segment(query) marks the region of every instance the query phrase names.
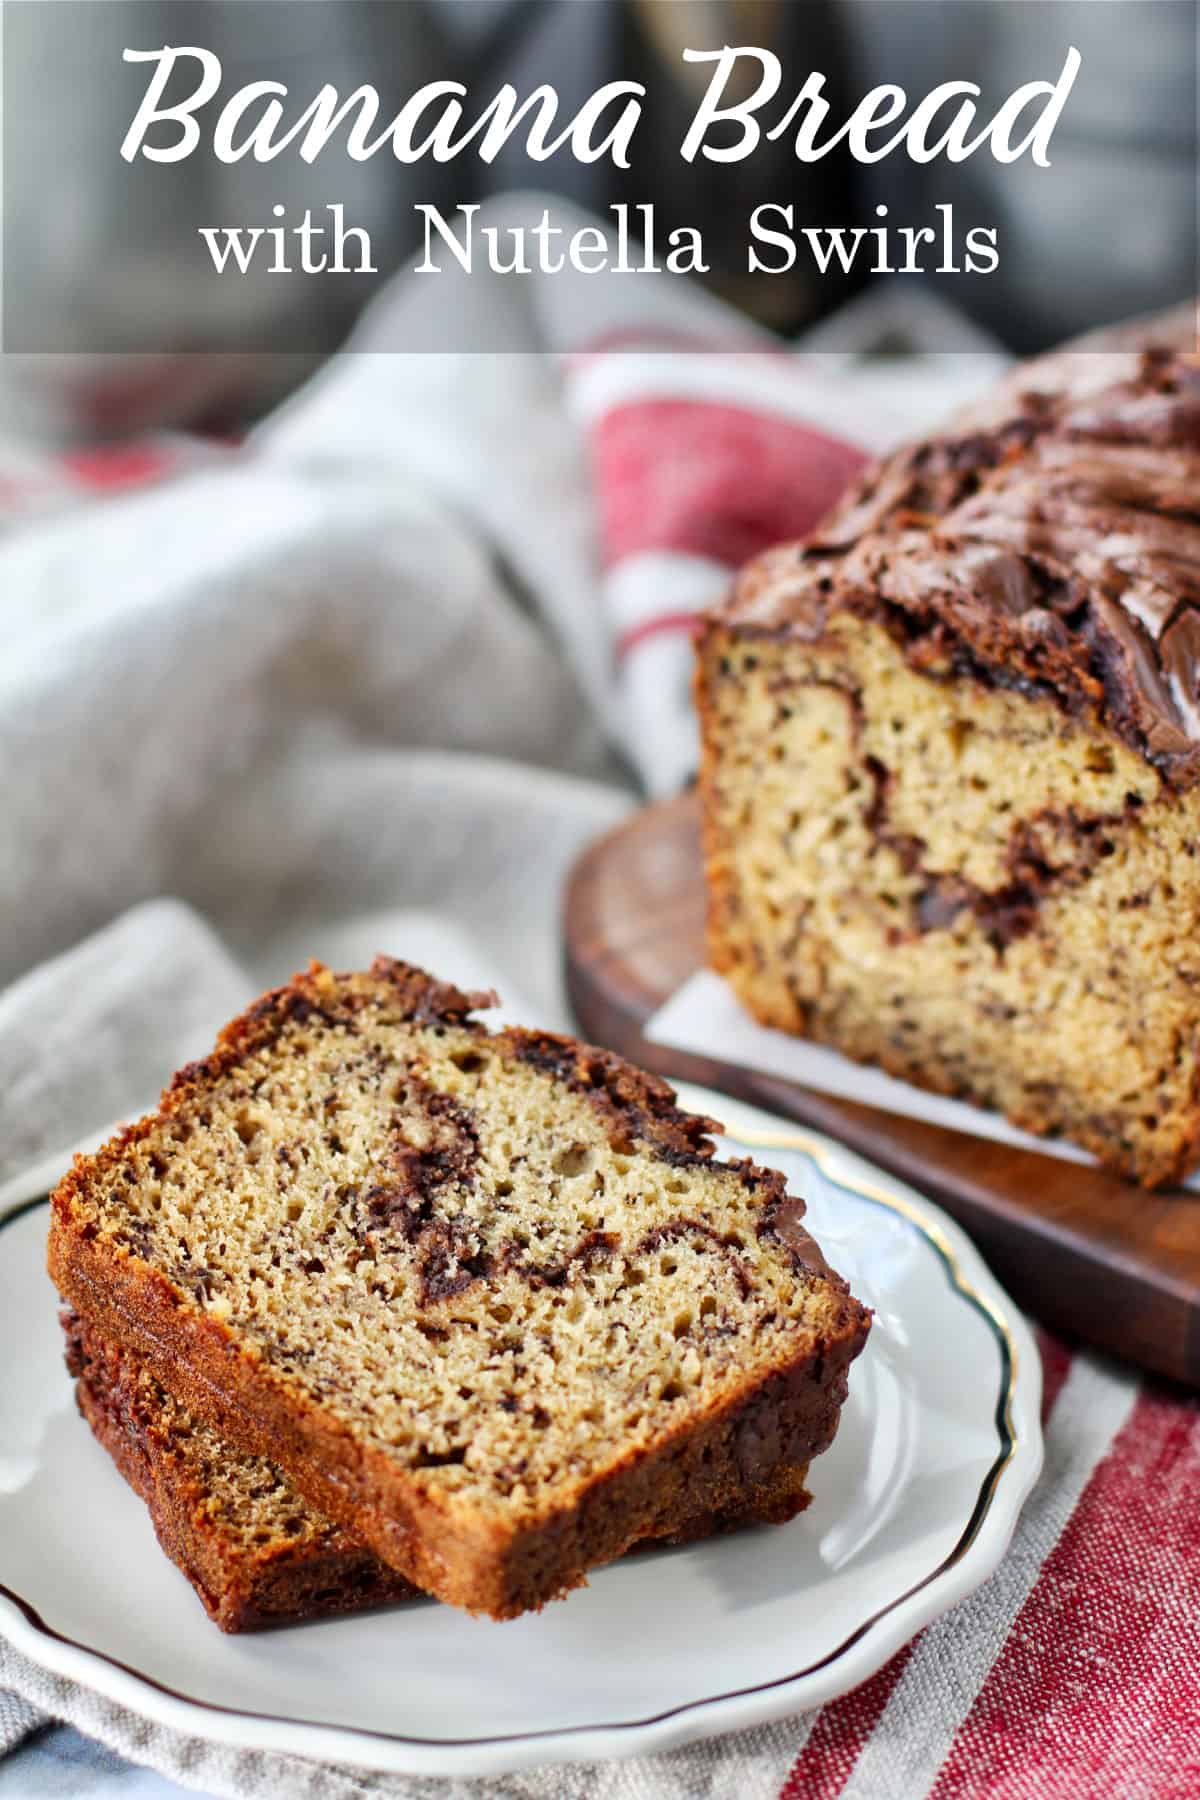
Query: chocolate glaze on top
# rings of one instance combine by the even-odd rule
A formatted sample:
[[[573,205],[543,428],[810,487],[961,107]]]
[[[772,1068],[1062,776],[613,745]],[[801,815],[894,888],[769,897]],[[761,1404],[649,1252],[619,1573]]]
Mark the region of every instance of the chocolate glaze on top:
[[[959,674],[1053,698],[1073,712],[1096,715],[1178,787],[1200,782],[1200,369],[1194,307],[1144,325],[1136,349],[1125,330],[1106,351],[1102,337],[1023,366],[939,438],[905,447],[865,474],[807,543],[780,547],[748,567],[716,620],[749,633],[819,640],[831,615],[848,611],[883,619],[914,666],[935,677]]]

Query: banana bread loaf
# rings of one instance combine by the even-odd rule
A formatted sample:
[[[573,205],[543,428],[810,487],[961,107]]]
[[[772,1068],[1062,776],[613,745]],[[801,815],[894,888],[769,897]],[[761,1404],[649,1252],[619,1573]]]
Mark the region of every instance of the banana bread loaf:
[[[180,1072],[155,1113],[76,1165],[53,1195],[49,1267],[63,1297],[122,1349],[133,1351],[174,1398],[244,1452],[270,1458],[309,1501],[427,1593],[499,1618],[542,1605],[642,1538],[680,1531],[699,1514],[747,1513],[765,1488],[781,1490],[830,1442],[869,1316],[822,1260],[778,1174],[713,1160],[709,1122],[679,1112],[670,1088],[604,1052],[549,1034],[487,1030],[470,1016],[476,999],[383,958],[366,974],[336,976],[318,966],[263,999],[224,1031],[211,1057]]]
[[[1066,1134],[1123,1174],[1152,1186],[1184,1175],[1200,1153],[1200,379],[1194,308],[1140,332],[1141,348],[1076,348],[1026,366],[941,438],[906,448],[868,473],[810,541],[773,551],[752,565],[701,632],[697,683],[704,744],[701,790],[709,901],[709,957],[760,1021],[822,1041],[910,1081],[997,1108],[1033,1132]]]

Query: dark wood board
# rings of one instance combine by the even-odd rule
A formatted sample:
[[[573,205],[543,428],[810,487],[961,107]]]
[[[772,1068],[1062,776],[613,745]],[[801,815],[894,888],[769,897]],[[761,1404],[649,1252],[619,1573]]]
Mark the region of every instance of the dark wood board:
[[[703,893],[696,800],[688,796],[641,810],[587,850],[573,871],[566,902],[566,961],[570,997],[583,1035],[665,1075],[703,1083],[825,1131],[937,1200],[966,1228],[1012,1296],[1045,1325],[1194,1387],[1200,1386],[1200,1195],[1176,1189],[1150,1194],[1092,1168],[943,1129],[821,1094],[786,1081],[646,1042],[641,1025],[703,961]]]

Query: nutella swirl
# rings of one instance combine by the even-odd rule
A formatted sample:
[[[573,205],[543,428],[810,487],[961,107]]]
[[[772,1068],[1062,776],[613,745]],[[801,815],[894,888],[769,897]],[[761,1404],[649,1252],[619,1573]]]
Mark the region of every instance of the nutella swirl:
[[[1200,360],[1192,309],[1164,325],[1161,343],[1152,322],[1137,349],[1091,347],[1060,352],[1020,369],[942,438],[903,449],[866,473],[808,543],[777,549],[747,569],[719,617],[746,633],[816,639],[840,611],[882,618],[915,666],[936,674],[955,671],[1052,697],[1069,710],[1097,717],[1178,787],[1200,781]]]

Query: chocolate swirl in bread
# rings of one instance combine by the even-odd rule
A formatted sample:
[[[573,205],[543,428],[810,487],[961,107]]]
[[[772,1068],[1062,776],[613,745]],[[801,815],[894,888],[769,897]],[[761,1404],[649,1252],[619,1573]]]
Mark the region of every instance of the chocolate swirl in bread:
[[[999,685],[1052,695],[1073,711],[1094,710],[1128,743],[1181,787],[1200,780],[1200,354],[1163,346],[1111,355],[1091,350],[1061,353],[1006,386],[1004,402],[989,401],[980,424],[968,413],[947,436],[904,449],[862,478],[812,539],[752,566],[731,597],[726,617],[743,628],[817,636],[831,610],[858,610],[884,621],[914,668],[951,677],[964,670]]]

